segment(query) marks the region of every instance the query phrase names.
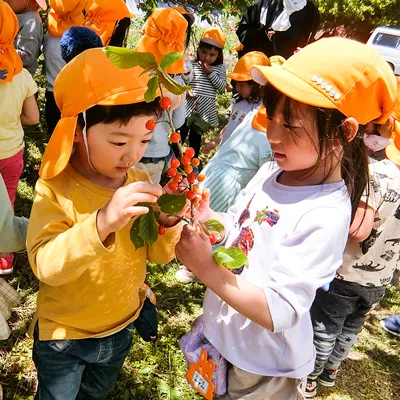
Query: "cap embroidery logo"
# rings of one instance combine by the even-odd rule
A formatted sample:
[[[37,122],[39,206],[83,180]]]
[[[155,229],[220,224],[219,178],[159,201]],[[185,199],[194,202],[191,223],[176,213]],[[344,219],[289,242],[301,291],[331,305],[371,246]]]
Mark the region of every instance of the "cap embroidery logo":
[[[0,80],[5,80],[7,78],[8,70],[6,69],[2,70],[0,70]]]
[[[331,85],[316,74],[312,76],[311,81],[316,83],[319,86],[321,86],[321,89],[325,91],[329,94],[330,97],[337,101],[342,97],[342,95],[338,90],[334,89],[332,85]]]

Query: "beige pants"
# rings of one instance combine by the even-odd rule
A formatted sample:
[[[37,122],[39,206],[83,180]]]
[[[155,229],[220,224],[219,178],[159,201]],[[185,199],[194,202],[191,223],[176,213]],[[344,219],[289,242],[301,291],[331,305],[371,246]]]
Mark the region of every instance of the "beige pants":
[[[228,372],[228,393],[220,398],[222,400],[297,400],[303,398],[298,389],[301,380],[283,377],[269,377],[252,374],[232,365]]]

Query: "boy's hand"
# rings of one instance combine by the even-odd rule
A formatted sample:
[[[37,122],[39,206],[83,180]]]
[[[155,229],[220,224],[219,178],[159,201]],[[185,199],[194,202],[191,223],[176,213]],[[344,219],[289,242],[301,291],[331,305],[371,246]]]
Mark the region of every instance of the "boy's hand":
[[[162,187],[157,184],[152,184],[145,182],[134,182],[118,189],[104,207],[98,212],[97,219],[97,228],[100,239],[103,243],[110,234],[121,229],[129,222],[132,217],[145,214],[150,210],[146,207],[140,206],[134,206],[139,203],[155,203],[162,193]]]

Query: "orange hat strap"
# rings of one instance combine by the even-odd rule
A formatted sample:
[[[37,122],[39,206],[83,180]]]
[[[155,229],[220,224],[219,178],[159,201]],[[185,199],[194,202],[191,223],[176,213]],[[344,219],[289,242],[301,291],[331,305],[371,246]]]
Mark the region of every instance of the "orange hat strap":
[[[11,82],[13,79],[13,77],[22,71],[23,65],[21,59],[18,55],[13,45],[13,44],[4,43],[0,43],[0,83],[5,82]]]
[[[91,162],[91,161],[88,142],[87,137],[87,126],[86,111],[83,111],[82,113],[84,121],[84,128],[82,129],[82,133],[84,141],[84,143],[87,155],[88,162],[90,166],[94,172],[98,173],[98,172],[94,167]]]

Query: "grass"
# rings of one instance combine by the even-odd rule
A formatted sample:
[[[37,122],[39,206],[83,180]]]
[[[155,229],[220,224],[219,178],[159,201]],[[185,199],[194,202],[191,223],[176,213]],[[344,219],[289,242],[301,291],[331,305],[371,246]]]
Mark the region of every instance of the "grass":
[[[131,352],[127,358],[116,385],[109,397],[112,400],[144,400],[179,399],[184,400],[201,399],[198,395],[190,389],[185,380],[186,364],[179,347],[179,340],[190,328],[190,324],[201,312],[204,287],[198,284],[193,284],[186,286],[176,283],[174,276],[179,264],[175,262],[165,266],[149,265],[147,281],[157,295],[159,314],[159,340],[154,344],[145,343],[135,333]],[[387,335],[379,326],[379,321],[383,316],[400,313],[400,291],[397,286],[388,287],[387,295],[378,308],[371,313],[361,334],[359,342],[339,373],[336,387],[331,390],[321,389],[317,400],[393,400],[400,399],[400,341]],[[21,304],[13,312],[10,322],[12,333],[8,340],[0,342],[0,382],[3,386],[5,399],[22,400],[33,399],[36,385],[36,373],[31,357],[32,341],[26,334],[35,309],[38,282],[31,272],[26,255],[22,253],[18,257],[15,273],[7,280],[22,296]],[[43,119],[38,126],[26,129],[26,170],[19,184],[16,211],[17,215],[29,216],[39,164],[48,138]],[[224,123],[224,111],[229,106],[230,96],[226,94],[219,96],[217,101],[219,108],[221,127]],[[42,73],[36,76],[40,86],[38,101],[43,112],[45,80]],[[215,129],[205,135],[205,140],[209,140],[219,132]],[[208,157],[204,157],[201,161],[206,162]]]

